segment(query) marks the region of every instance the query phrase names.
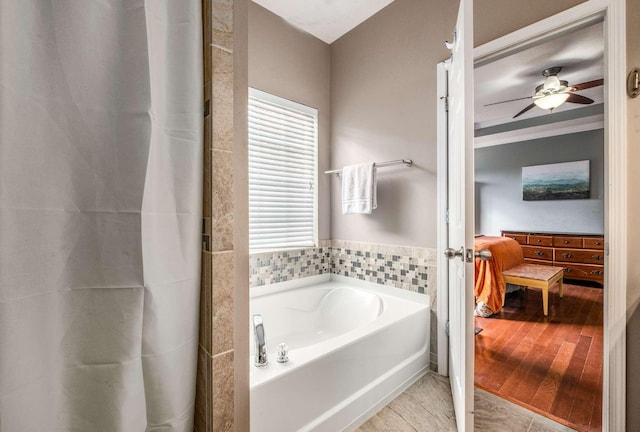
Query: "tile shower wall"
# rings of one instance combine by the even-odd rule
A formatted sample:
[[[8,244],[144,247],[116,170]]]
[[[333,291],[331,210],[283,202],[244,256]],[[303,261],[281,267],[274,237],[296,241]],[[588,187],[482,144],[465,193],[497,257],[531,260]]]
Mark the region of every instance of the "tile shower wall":
[[[250,287],[253,287],[327,273],[334,274],[431,295],[431,339],[430,368],[436,371],[437,359],[437,319],[435,310],[437,301],[436,264],[436,249],[376,244],[337,240],[322,240],[317,247],[250,254]]]
[[[234,294],[235,284],[235,255],[244,252],[240,242],[234,238],[234,226],[236,211],[234,204],[234,187],[242,176],[234,174],[234,159],[242,149],[236,148],[234,118],[235,112],[234,85],[247,88],[246,79],[238,73],[234,61],[234,12],[244,0],[202,0],[203,39],[204,113],[204,153],[202,255],[199,344],[197,369],[194,432],[231,431],[247,422],[242,419],[236,419],[234,411],[237,398],[235,383],[234,314],[237,310]]]

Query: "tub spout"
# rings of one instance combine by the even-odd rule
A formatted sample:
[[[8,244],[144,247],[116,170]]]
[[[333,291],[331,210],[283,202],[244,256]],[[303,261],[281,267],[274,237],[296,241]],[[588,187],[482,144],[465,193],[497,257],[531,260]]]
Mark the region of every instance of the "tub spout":
[[[257,367],[263,367],[268,363],[267,356],[265,338],[265,333],[264,329],[262,315],[257,314],[253,316],[254,337],[255,343],[255,356],[254,365]]]

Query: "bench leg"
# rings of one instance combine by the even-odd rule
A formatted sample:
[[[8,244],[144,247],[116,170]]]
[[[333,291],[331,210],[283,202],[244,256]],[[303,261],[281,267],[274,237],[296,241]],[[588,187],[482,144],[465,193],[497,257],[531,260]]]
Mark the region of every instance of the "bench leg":
[[[548,291],[549,291],[548,287],[544,287],[546,288],[542,288],[543,308],[543,312],[546,317],[548,314]]]
[[[504,307],[506,298],[506,295],[507,285],[505,281],[504,288],[502,294],[502,307]]]
[[[563,280],[561,277],[558,282],[559,286],[559,297],[562,298],[563,296]]]

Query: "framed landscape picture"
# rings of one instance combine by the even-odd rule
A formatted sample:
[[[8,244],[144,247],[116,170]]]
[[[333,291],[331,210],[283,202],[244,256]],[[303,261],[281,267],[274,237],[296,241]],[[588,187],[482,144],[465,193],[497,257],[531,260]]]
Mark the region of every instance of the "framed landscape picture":
[[[523,200],[527,201],[548,200],[585,199],[589,199],[590,189],[590,160],[522,167],[522,178]]]

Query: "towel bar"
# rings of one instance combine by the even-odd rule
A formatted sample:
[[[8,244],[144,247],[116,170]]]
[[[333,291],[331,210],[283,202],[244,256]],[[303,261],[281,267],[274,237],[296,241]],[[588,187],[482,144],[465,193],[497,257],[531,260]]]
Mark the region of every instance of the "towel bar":
[[[409,159],[402,159],[400,160],[396,160],[378,163],[374,163],[376,167],[383,167],[402,164],[408,167],[412,167],[413,161]],[[342,171],[342,169],[336,169],[327,171],[323,172],[326,174],[333,174],[340,175]]]

